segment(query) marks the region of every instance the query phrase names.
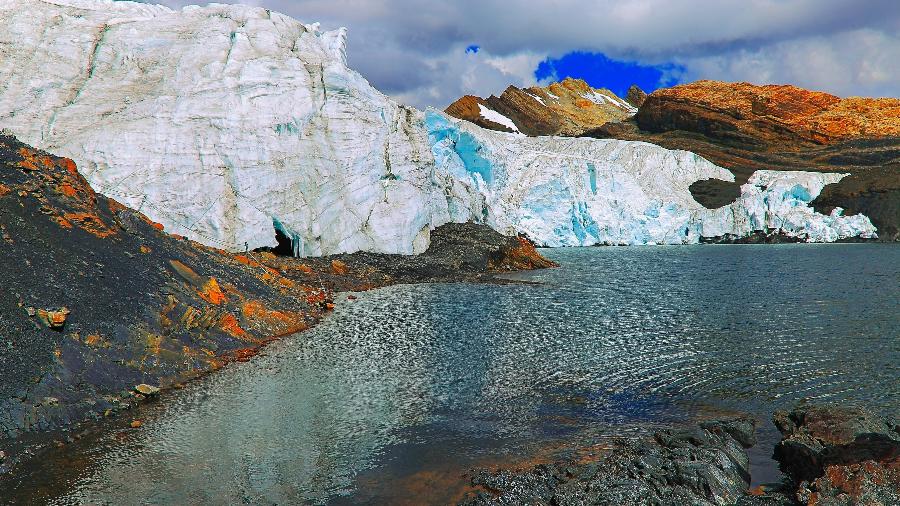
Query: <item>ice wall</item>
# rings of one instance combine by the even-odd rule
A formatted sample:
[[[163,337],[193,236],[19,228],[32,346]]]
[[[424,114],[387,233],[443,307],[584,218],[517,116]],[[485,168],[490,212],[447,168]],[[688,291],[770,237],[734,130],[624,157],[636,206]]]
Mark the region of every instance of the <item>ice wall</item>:
[[[210,245],[234,251],[275,245],[275,228],[294,240],[295,252],[304,256],[359,251],[412,254],[427,248],[430,230],[449,221],[481,221],[505,233],[524,233],[542,245],[694,243],[702,236],[746,235],[757,229],[772,229],[809,240],[828,241],[851,236],[872,236],[875,230],[865,216],[819,215],[806,205],[827,185],[843,175],[762,171],[753,176],[737,202],[723,209],[707,210],[694,201],[687,188],[696,180],[710,178],[733,180],[731,173],[693,154],[639,142],[523,136],[485,130],[434,111],[424,113],[395,103],[346,66],[346,31],[325,32],[264,8],[216,4],[177,11],[160,6],[102,0],[0,0],[0,126],[36,146],[74,159],[94,189],[139,210],[171,231]]]
[[[866,216],[844,217],[837,211],[828,216],[817,213],[808,205],[826,185],[837,182],[847,175],[801,172],[760,171],[753,175],[734,204],[715,210],[705,209],[692,198],[688,187],[697,180],[714,178],[734,182],[733,174],[692,153],[665,149],[649,143],[562,137],[526,137],[487,130],[430,110],[425,121],[438,171],[452,176],[463,187],[452,194],[467,203],[466,214],[506,233],[524,233],[542,245],[554,247],[563,246],[665,244],[697,243],[701,237],[746,236],[756,231],[774,232],[810,241],[832,241],[849,237],[874,237],[875,229]]]

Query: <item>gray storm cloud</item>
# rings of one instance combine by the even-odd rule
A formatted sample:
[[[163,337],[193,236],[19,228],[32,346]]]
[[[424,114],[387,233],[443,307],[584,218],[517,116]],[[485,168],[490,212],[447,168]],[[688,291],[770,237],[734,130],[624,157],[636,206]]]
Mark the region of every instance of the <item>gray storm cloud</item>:
[[[575,50],[601,52],[612,58],[650,63],[675,62],[686,67],[685,80],[708,79],[762,83],[789,83],[843,95],[900,96],[900,0],[678,0],[573,1],[457,0],[452,2],[412,0],[259,0],[251,3],[290,15],[306,23],[321,22],[327,29],[345,25],[350,30],[348,52],[351,66],[363,74],[374,86],[410,105],[443,107],[461,95],[498,93],[508,85],[534,85],[533,71],[539,61]],[[478,43],[483,49],[477,54],[466,54],[465,46]],[[164,0],[164,4],[177,8],[192,2],[181,0]]]

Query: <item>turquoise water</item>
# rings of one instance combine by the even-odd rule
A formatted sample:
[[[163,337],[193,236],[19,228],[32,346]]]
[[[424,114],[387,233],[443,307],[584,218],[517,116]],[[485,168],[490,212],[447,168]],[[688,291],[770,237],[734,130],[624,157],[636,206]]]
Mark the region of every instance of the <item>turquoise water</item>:
[[[56,504],[150,504],[441,503],[453,498],[442,489],[457,485],[464,470],[477,465],[518,460],[619,435],[639,435],[657,425],[716,413],[749,412],[762,420],[760,445],[753,452],[755,482],[778,478],[768,457],[777,435],[769,422],[773,409],[788,407],[801,400],[857,400],[885,412],[900,413],[900,245],[800,245],[597,248],[545,250],[562,268],[510,276],[536,285],[443,284],[389,287],[340,304],[332,317],[313,330],[277,343],[250,363],[237,365],[167,396],[164,402],[141,414],[146,424],[139,430],[113,433],[67,451],[68,472],[59,474],[59,459],[36,465],[6,492],[17,499],[40,496]]]

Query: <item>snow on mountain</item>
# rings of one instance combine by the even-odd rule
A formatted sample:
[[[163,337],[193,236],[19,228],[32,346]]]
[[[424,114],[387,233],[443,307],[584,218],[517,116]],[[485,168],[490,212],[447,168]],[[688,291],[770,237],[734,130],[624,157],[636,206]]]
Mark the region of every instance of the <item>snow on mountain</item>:
[[[806,205],[835,175],[800,173],[760,173],[745,186],[740,200],[727,208],[707,211],[692,199],[687,186],[701,178],[733,180],[730,173],[693,154],[638,142],[522,136],[485,130],[435,111],[421,112],[394,103],[346,66],[344,30],[326,32],[262,8],[215,4],[176,11],[160,6],[102,0],[0,0],[0,71],[6,77],[0,91],[0,126],[31,143],[73,159],[95,189],[143,212],[170,230],[207,244],[235,251],[275,245],[275,227],[294,239],[299,255],[319,255],[363,250],[392,253],[419,253],[428,246],[430,229],[450,221],[485,221],[504,233],[522,232],[544,245],[691,243],[703,236],[745,235],[758,227],[778,230],[815,241],[875,233],[865,216],[820,215]]]
[[[493,122],[501,125],[509,129],[514,132],[520,132],[512,120],[493,110],[486,107],[482,104],[478,104],[481,117]]]

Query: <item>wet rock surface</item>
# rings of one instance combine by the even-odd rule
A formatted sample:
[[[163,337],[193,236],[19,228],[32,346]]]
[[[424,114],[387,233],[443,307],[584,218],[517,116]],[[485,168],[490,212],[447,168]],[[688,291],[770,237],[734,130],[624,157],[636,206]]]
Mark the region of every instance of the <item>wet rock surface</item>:
[[[779,461],[781,468],[798,483],[797,499],[806,505],[842,505],[865,504],[889,505],[900,504],[900,423],[886,419],[860,407],[823,405],[796,408],[789,412],[776,412],[774,420],[783,437],[775,450],[774,458]]]
[[[602,505],[678,505],[735,504],[746,496],[750,484],[749,461],[745,448],[755,443],[755,422],[746,418],[707,422],[692,428],[664,430],[656,433],[652,440],[616,442],[606,455],[595,462],[565,462],[541,465],[525,471],[475,471],[471,484],[478,489],[459,503],[467,505],[507,504]]]
[[[701,422],[695,427],[669,429],[657,432],[651,440],[616,440],[598,459],[560,461],[536,466],[530,469],[473,470],[471,481],[472,488],[460,505],[519,504],[554,505],[661,505],[814,506],[899,505],[900,498],[900,424],[856,406],[798,406],[790,411],[776,412],[773,419],[783,436],[773,455],[786,475],[783,482],[750,487],[749,459],[745,450],[755,445],[755,422],[748,418]]]
[[[693,197],[707,208],[718,208],[734,200],[735,190],[757,170],[800,170],[818,172],[846,172],[852,174],[838,183],[828,186],[812,204],[818,211],[826,214],[841,206],[847,215],[862,213],[869,217],[878,229],[879,240],[900,241],[900,121],[900,99],[842,98],[789,86],[754,86],[747,83],[700,82],[659,90],[648,96],[633,120],[606,124],[586,133],[589,137],[647,141],[668,148],[692,151],[729,170],[735,175],[736,183],[698,182],[690,187]]]

